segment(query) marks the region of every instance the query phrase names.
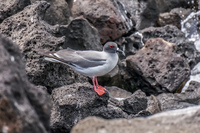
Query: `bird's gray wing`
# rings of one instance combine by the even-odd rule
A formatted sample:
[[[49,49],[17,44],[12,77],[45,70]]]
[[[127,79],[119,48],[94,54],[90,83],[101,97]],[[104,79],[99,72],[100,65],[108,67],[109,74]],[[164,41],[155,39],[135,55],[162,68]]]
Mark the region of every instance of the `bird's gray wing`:
[[[93,67],[100,66],[105,64],[107,59],[106,60],[105,56],[102,56],[102,52],[96,51],[77,51],[70,49],[65,49],[57,52],[48,54],[47,57],[50,57],[63,63],[66,64],[76,67],[83,68]]]

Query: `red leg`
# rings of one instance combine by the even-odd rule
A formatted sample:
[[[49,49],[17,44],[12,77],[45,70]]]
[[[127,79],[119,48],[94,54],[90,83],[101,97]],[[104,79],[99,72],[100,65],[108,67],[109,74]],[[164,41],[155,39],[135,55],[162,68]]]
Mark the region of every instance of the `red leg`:
[[[99,89],[106,91],[106,89],[98,84],[97,77],[94,78],[94,79],[96,83],[96,87]]]
[[[96,78],[97,77],[93,77],[92,80],[94,89],[100,97],[102,95],[106,92],[105,91],[101,89],[97,86],[97,89],[95,84],[96,80],[95,82]]]

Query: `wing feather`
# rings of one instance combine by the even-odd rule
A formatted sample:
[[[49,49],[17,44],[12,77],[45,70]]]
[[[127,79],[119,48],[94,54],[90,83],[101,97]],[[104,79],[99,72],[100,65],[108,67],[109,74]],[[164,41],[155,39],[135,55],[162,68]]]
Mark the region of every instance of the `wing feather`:
[[[54,59],[54,61],[57,60],[62,63],[70,65],[77,68],[78,66],[79,70],[81,68],[85,69],[84,68],[100,66],[105,64],[107,60],[102,54],[102,52],[98,51],[77,51],[70,49],[65,49],[57,52],[49,53],[45,54],[45,56],[49,57]]]

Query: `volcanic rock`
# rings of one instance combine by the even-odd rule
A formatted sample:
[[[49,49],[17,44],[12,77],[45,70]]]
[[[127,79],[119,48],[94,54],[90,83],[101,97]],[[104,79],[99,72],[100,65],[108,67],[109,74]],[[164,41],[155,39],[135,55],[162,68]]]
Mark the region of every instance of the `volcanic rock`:
[[[168,12],[174,8],[180,8],[178,7],[188,8],[192,6],[193,4],[189,1],[191,0],[169,0],[165,1],[167,0],[162,1],[158,0],[148,0],[148,2],[145,9],[144,10],[141,14],[141,23],[139,29],[143,29],[148,27],[155,26],[156,24],[157,19],[158,21],[158,17],[160,13]]]
[[[163,112],[146,118],[142,118],[128,119],[130,120],[125,119],[105,120],[100,118],[94,117],[89,117],[81,121],[75,126],[73,128],[71,132],[72,133],[91,133],[95,132],[100,133],[129,133],[135,131],[133,132],[140,133],[145,133],[149,132],[158,133],[162,132],[163,133],[190,133],[188,132],[194,133],[198,133],[199,131],[199,127],[200,119],[199,114],[200,116],[200,106],[193,106],[195,107],[190,107],[188,108],[170,111]]]
[[[134,55],[130,56],[128,56],[126,60],[127,66],[128,71],[134,76],[137,77],[134,79],[140,82],[140,83],[138,87],[148,94],[154,94],[164,92],[175,92],[188,78],[190,74],[190,70],[189,66],[185,60],[179,55],[175,53],[176,45],[168,42],[167,42],[160,38],[155,38],[157,39],[150,39],[146,42],[145,46]]]
[[[68,24],[68,23],[70,19],[70,7],[69,7],[67,2],[65,1],[67,0],[44,0],[50,3],[50,8],[48,8],[44,16],[44,20],[50,24],[53,25],[57,24],[61,24],[63,25]],[[36,1],[43,1],[41,0],[30,0],[33,5]]]
[[[95,116],[100,117],[105,119],[126,118],[130,118],[142,116],[147,116],[151,114],[147,111],[146,112],[147,104],[147,98],[145,94],[143,92],[139,91],[136,92],[132,95],[122,100],[111,97],[109,97],[109,93],[107,91],[104,95],[100,96],[94,91],[92,85],[88,83],[74,83],[74,84],[61,87],[53,90],[52,95],[53,105],[51,117],[51,128],[52,132],[59,133],[69,132],[74,125],[79,121],[87,117],[91,116]]]
[[[177,8],[173,9],[170,12],[160,13],[157,21],[158,26],[162,26],[161,27],[168,25],[173,25],[179,28],[180,30],[181,28],[181,20],[185,19],[189,14],[191,11],[191,9]]]
[[[27,75],[30,81],[37,85],[42,85],[48,87],[49,92],[55,87],[57,87],[68,84],[73,84],[75,81],[80,82],[88,81],[86,77],[76,74],[72,69],[65,66],[66,65],[51,63],[44,60],[42,56],[37,53],[42,49],[45,51],[50,51],[59,49],[60,46],[64,44],[65,40],[64,37],[55,37],[55,28],[45,23],[42,18],[44,17],[46,9],[50,6],[46,1],[38,1],[33,4],[27,7],[22,11],[6,19],[1,23],[0,28],[1,33],[7,36],[11,39],[18,45],[20,49],[23,54],[23,58],[26,63],[26,69]]]
[[[110,40],[114,40],[127,33],[133,28],[133,24],[132,21],[126,13],[124,6],[122,5],[120,1],[112,0],[99,0],[95,2],[92,0],[76,0],[73,4],[72,11],[73,17],[82,16],[88,20],[94,27],[96,27],[99,32],[101,43],[104,43]]]
[[[5,0],[7,1],[3,0],[0,0],[0,23],[6,18],[13,15],[14,14],[15,14],[24,9],[24,7],[28,6],[30,4],[30,0]]]
[[[143,36],[143,38],[144,44],[148,39],[153,38],[158,38],[156,37],[162,38],[167,41],[171,43],[175,43],[177,46],[176,53],[180,55],[187,60],[188,64],[189,64],[191,69],[200,61],[200,54],[195,47],[194,42],[189,41],[185,38],[185,34],[175,26],[169,25],[166,26],[157,28],[153,27],[150,27],[143,30],[139,31]]]
[[[18,47],[10,41],[6,39],[0,34],[0,57],[1,55],[0,62],[0,106],[0,131],[4,133],[34,133],[38,132],[42,133],[46,133],[50,130],[49,126],[50,108],[49,98],[46,92],[41,87],[37,87],[33,85],[28,81],[26,76],[24,62],[21,60],[22,56]]]
[[[102,51],[103,47],[100,42],[99,34],[98,33],[97,29],[92,26],[86,19],[82,18],[76,18],[71,21],[69,25],[65,26],[61,26],[59,27],[59,31],[62,36],[65,36],[65,44],[61,46],[64,48],[68,48],[69,47],[73,49],[80,50],[95,50]]]

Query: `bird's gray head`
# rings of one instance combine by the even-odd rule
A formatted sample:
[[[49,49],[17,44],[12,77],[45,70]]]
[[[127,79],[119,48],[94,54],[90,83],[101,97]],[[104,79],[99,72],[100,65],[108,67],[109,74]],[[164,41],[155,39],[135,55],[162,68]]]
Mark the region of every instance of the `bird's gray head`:
[[[108,42],[104,45],[103,50],[104,51],[109,53],[113,53],[120,52],[124,55],[124,52],[118,48],[117,44],[114,42]]]

